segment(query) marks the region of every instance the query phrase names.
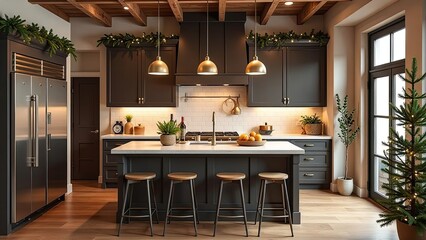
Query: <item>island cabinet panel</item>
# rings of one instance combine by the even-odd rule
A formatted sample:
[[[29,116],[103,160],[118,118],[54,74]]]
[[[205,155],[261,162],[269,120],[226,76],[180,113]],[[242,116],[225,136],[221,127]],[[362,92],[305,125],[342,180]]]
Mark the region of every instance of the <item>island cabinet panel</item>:
[[[259,60],[263,62],[267,69],[266,75],[253,76],[249,78],[248,95],[248,107],[317,107],[326,106],[326,48],[323,46],[311,46],[306,44],[305,46],[294,46],[284,47],[280,49],[265,47],[267,48],[258,49],[257,53]],[[249,47],[249,61],[254,54],[254,48],[251,44]]]
[[[290,174],[287,182],[291,205],[293,212],[293,220],[296,224],[300,223],[301,215],[299,211],[299,163],[301,155],[238,155],[192,154],[118,154],[123,160],[117,164],[118,170],[118,214],[124,198],[124,174],[128,172],[153,171],[157,173],[155,184],[156,197],[160,215],[160,219],[164,218],[170,186],[170,181],[166,175],[171,172],[195,172],[199,176],[195,180],[196,197],[198,204],[199,216],[200,220],[214,220],[220,182],[215,175],[220,172],[241,172],[247,175],[243,181],[243,185],[248,216],[249,220],[254,220],[260,186],[259,172],[266,171],[280,171]],[[239,187],[238,183],[225,183],[222,203],[224,207],[240,207]],[[173,202],[175,207],[187,207],[191,205],[189,183],[185,182],[176,185]],[[268,188],[265,207],[277,207],[281,206],[280,184],[270,184]],[[141,185],[133,195],[132,204],[141,205],[146,202],[146,187]],[[117,220],[120,218],[117,213]]]
[[[160,76],[148,74],[148,66],[158,57],[157,48],[149,46],[138,48],[108,48],[107,53],[107,106],[112,107],[177,107],[177,91],[175,79],[176,59],[176,45],[172,46],[162,46],[160,52],[163,61],[168,65],[169,71],[169,75]]]

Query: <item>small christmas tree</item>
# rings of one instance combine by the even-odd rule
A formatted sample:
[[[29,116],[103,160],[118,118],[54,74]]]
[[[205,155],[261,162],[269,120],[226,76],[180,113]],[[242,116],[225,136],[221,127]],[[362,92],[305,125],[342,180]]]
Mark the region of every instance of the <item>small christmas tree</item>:
[[[381,185],[386,191],[386,199],[380,202],[388,209],[384,213],[379,214],[380,218],[377,222],[382,226],[386,226],[397,220],[407,224],[415,226],[418,232],[422,234],[426,231],[426,205],[425,201],[426,197],[426,160],[425,156],[426,152],[426,132],[422,128],[426,126],[426,104],[422,104],[422,100],[426,99],[426,94],[419,94],[415,88],[416,83],[420,83],[426,78],[426,74],[417,79],[417,66],[416,59],[413,59],[411,71],[406,69],[406,78],[399,76],[409,85],[408,89],[403,88],[403,94],[397,95],[405,100],[404,104],[398,107],[392,104],[393,115],[390,120],[396,121],[400,126],[404,126],[405,132],[397,132],[394,127],[390,127],[390,134],[388,143],[382,143],[389,148],[385,152],[385,158],[382,162],[386,167],[381,170],[389,175],[388,182]]]

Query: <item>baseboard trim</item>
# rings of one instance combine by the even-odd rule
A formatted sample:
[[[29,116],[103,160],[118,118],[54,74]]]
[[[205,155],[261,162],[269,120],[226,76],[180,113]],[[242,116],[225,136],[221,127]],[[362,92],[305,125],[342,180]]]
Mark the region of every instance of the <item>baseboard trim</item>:
[[[369,194],[368,193],[368,189],[364,188],[361,188],[355,185],[354,188],[355,186],[355,191],[354,191],[356,195],[362,198],[367,198]]]
[[[72,194],[73,189],[72,188],[72,184],[71,183],[67,185],[67,191],[66,195],[70,194],[71,192]]]

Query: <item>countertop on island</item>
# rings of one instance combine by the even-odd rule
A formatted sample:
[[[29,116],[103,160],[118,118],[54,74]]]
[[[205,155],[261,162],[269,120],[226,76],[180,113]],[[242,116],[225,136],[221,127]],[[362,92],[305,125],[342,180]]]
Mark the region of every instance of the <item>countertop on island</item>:
[[[300,148],[289,142],[285,141],[279,141],[267,142],[262,146],[240,146],[235,143],[218,143],[217,145],[213,146],[209,144],[189,144],[189,141],[185,144],[178,144],[171,146],[162,146],[159,141],[132,141],[122,145],[111,150],[111,154],[184,154],[229,154],[233,155],[244,154],[284,154],[293,155],[305,154],[304,149]]]
[[[268,140],[288,140],[292,139],[297,140],[321,140],[332,139],[332,137],[327,135],[313,135],[291,134],[275,134],[273,135],[262,135],[263,139]],[[107,134],[101,136],[101,139],[130,139],[153,140],[157,140],[161,139],[159,135],[143,135],[121,134]]]

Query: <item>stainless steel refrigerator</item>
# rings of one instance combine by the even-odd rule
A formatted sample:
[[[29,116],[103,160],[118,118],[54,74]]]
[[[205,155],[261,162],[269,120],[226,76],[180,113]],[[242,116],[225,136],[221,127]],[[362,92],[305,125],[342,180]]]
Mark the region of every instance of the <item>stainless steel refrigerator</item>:
[[[30,75],[14,73],[12,79],[12,128],[13,132],[12,139],[12,223],[17,223],[66,193],[67,165],[67,122],[66,107],[67,94],[65,81]]]

